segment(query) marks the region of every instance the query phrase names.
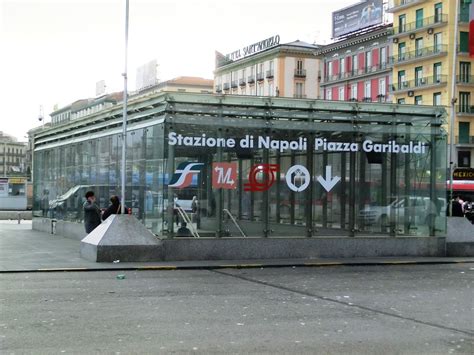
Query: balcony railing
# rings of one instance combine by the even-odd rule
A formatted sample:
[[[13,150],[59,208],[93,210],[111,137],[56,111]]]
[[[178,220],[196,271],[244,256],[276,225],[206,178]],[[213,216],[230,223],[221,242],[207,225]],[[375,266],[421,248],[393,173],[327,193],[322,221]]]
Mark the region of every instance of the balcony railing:
[[[352,70],[342,73],[335,74],[330,76],[325,76],[324,81],[325,83],[339,80],[348,78],[357,77],[362,75],[371,73],[375,73],[379,71],[389,69],[389,67],[388,63],[383,63],[379,64],[366,67]]]
[[[393,35],[401,34],[423,29],[437,24],[447,23],[448,18],[446,14],[440,14],[438,15],[432,16],[417,20],[418,21],[408,23],[401,26],[393,27]]]
[[[248,76],[247,82],[248,84],[252,84],[255,83],[255,78],[252,74],[251,76]]]
[[[225,90],[229,90],[230,88],[230,84],[228,83],[224,83],[223,86],[224,91]]]
[[[306,70],[304,69],[295,69],[294,76],[295,77],[302,78],[306,78]]]
[[[432,85],[445,84],[447,81],[447,75],[437,75],[435,76],[425,77],[414,80],[405,81],[393,83],[390,91],[392,92],[404,90],[410,90],[423,87]]]
[[[267,70],[266,73],[266,78],[269,79],[274,77],[274,70]]]
[[[457,75],[456,78],[456,83],[461,84],[467,84],[474,85],[474,76],[472,75]]]
[[[455,144],[474,144],[474,136],[455,136]]]
[[[447,45],[439,45],[433,46],[423,48],[408,52],[400,53],[395,56],[391,56],[388,61],[393,64],[404,62],[411,60],[439,54],[447,53],[448,47]]]
[[[472,105],[456,105],[456,111],[459,115],[460,114],[474,115],[474,106]]]
[[[222,90],[222,85],[216,85],[215,88],[216,93],[217,92],[221,92]]]
[[[387,11],[389,12],[393,12],[398,10],[398,8],[409,5],[419,3],[426,1],[427,0],[389,0]]]
[[[258,73],[257,74],[257,81],[263,81],[264,79],[264,73],[262,72]]]
[[[240,78],[239,81],[239,85],[241,86],[245,86],[246,84],[246,82],[244,78]]]
[[[233,80],[231,83],[231,87],[233,88],[237,88],[238,86],[238,81],[237,80]]]
[[[302,94],[294,94],[293,96],[294,98],[305,99],[307,96],[308,95]]]

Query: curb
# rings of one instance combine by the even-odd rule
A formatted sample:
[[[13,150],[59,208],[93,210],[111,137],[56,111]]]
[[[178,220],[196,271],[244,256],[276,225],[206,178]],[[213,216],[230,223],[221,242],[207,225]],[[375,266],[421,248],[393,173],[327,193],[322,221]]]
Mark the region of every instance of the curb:
[[[5,270],[0,270],[0,274],[17,273],[37,273],[60,272],[87,272],[110,271],[147,271],[154,270],[161,271],[184,270],[203,270],[226,269],[241,269],[264,268],[302,267],[323,267],[346,266],[379,266],[402,265],[419,265],[452,264],[463,264],[474,263],[474,257],[469,259],[451,260],[398,260],[376,261],[345,261],[337,262],[333,261],[321,262],[306,262],[254,263],[219,264],[211,265],[147,265],[143,266],[115,267],[68,267],[29,269]]]

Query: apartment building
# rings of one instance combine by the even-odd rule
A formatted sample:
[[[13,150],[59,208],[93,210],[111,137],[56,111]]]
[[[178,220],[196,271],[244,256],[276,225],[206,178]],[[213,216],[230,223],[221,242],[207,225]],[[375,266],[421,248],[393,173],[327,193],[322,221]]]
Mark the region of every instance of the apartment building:
[[[393,44],[393,54],[390,58],[390,63],[393,67],[391,92],[395,102],[402,104],[430,105],[445,106],[450,115],[451,99],[455,98],[454,126],[452,128],[454,132],[455,153],[453,160],[455,167],[474,167],[474,78],[471,73],[473,60],[469,56],[469,47],[468,43],[469,33],[469,7],[471,0],[391,0],[388,5],[388,12],[393,14],[394,28],[390,38]],[[448,117],[446,129],[450,130],[449,123],[452,117]],[[453,63],[456,69],[454,78],[452,73]],[[455,88],[454,96],[452,90],[453,83]]]
[[[369,30],[364,33],[351,36],[323,47],[317,53],[321,59],[323,67],[323,77],[320,85],[324,100],[332,100],[374,102],[387,102],[391,101],[389,86],[391,82],[391,67],[387,64],[391,53],[391,45],[387,38],[391,32],[391,25],[386,25]]]
[[[279,35],[270,38],[242,48],[226,56],[216,53],[216,67],[214,73],[215,94],[262,96],[275,96],[305,99],[303,98],[316,99],[321,98],[319,90],[320,68],[320,60],[315,56],[315,52],[320,46],[297,40],[291,43],[281,44]]]
[[[26,143],[20,142],[14,137],[4,133],[0,131],[0,176],[6,177],[11,176],[26,176],[28,168],[26,164],[26,151],[27,147]]]

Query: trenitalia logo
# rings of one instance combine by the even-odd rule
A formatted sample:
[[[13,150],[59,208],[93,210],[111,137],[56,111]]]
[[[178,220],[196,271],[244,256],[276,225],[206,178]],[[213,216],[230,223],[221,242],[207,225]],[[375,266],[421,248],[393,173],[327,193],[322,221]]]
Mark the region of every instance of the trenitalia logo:
[[[178,188],[183,188],[187,187],[191,185],[192,181],[193,174],[197,174],[203,169],[204,163],[183,162],[179,164],[177,169],[176,169],[168,186]]]
[[[279,169],[279,164],[258,164],[251,167],[248,178],[249,182],[244,185],[244,191],[250,191],[261,192],[266,191],[274,184],[275,180],[275,174]]]

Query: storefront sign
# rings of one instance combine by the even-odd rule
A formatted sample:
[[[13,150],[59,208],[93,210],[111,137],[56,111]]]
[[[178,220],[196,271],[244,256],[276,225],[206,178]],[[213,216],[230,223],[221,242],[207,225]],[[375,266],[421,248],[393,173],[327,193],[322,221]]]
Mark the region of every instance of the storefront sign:
[[[275,46],[279,45],[280,41],[280,35],[276,35],[266,39],[244,47],[228,54],[224,58],[228,61],[235,61],[250,55],[255,54],[262,51]]]
[[[456,180],[470,180],[474,181],[474,169],[472,168],[455,168],[453,174],[453,179]]]
[[[228,138],[219,138],[209,137],[205,134],[198,136],[184,136],[171,131],[168,136],[169,145],[196,147],[211,147],[233,148],[238,147],[246,149],[266,149],[277,150],[282,153],[289,151],[306,151],[308,146],[307,138],[300,137],[295,140],[277,140],[267,136],[263,136],[245,135],[242,139]],[[426,154],[426,146],[419,142],[410,141],[406,143],[402,144],[392,141],[385,143],[378,143],[368,139],[360,143],[352,142],[329,141],[322,138],[315,138],[314,143],[314,151],[343,152],[359,152],[357,151],[383,153]]]

